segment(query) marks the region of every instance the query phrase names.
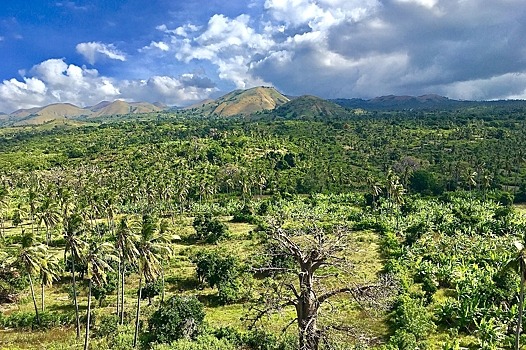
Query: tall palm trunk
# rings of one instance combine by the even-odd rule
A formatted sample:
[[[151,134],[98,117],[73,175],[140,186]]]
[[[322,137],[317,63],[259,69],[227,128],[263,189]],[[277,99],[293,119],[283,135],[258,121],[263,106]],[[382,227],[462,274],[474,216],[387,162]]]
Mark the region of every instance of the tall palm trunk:
[[[48,225],[46,225],[46,244],[48,247],[51,239],[50,231]]]
[[[41,288],[41,309],[43,313],[45,310],[45,285],[42,281]]]
[[[40,319],[37,304],[35,295],[34,291],[34,287],[33,282],[31,276],[32,275],[28,273],[28,276],[30,284],[30,289],[33,301],[35,311],[35,315],[37,323],[40,324]]]
[[[116,297],[117,295],[116,302],[116,313],[117,317],[120,317],[120,310],[119,308],[120,300],[121,276],[121,260],[123,259],[119,259],[118,264],[118,269],[117,278],[118,278],[117,282],[117,286]]]
[[[84,350],[87,350],[89,346],[89,335],[90,325],[91,319],[90,321],[91,311],[91,296],[92,284],[92,280],[90,277],[89,283],[88,294],[87,315],[86,317],[87,319],[85,334],[84,346]]]
[[[133,347],[135,348],[137,343],[137,339],[139,328],[139,322],[141,298],[142,286],[142,271],[139,271],[140,275],[139,282],[139,287],[137,301],[136,317],[135,322],[135,330],[134,334]]]
[[[76,323],[76,338],[79,339],[80,337],[80,322],[78,306],[77,299],[76,287],[75,270],[75,257],[73,249],[73,247],[71,251],[72,255],[72,281],[73,295],[75,311]]]
[[[162,284],[161,299],[161,303],[164,303],[165,295],[165,281],[164,272],[164,268],[165,267],[161,266],[161,274]]]
[[[516,332],[516,336],[514,349],[519,350],[520,348],[520,337],[522,325],[524,301],[524,291],[526,275],[526,271],[525,271],[523,266],[521,266],[521,284],[519,298],[519,311]]]
[[[125,270],[125,266],[123,263],[122,267],[121,276],[121,299],[121,309],[120,320],[120,324],[123,324],[124,320],[124,284]]]

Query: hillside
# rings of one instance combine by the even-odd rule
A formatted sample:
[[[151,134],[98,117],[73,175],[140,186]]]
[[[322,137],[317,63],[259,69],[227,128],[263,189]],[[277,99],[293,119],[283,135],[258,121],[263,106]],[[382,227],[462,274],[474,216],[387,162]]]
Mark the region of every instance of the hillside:
[[[20,110],[12,114],[13,119],[15,119],[15,125],[43,124],[52,120],[79,117],[85,115],[90,112],[71,104],[67,103],[62,103],[60,104],[54,104],[39,108],[34,108],[26,110]]]
[[[181,113],[188,116],[208,117],[213,116],[225,117],[238,116],[256,118],[272,118],[276,117],[290,119],[305,118],[309,119],[342,116],[348,113],[349,109],[386,111],[419,110],[433,111],[440,110],[454,110],[466,108],[519,108],[526,107],[526,100],[470,101],[465,101],[450,99],[446,97],[433,94],[417,96],[398,96],[394,95],[382,96],[367,100],[358,98],[326,100],[315,96],[307,95],[292,98],[282,94],[272,87],[257,87],[246,90],[236,90],[226,94],[214,100],[208,99],[183,108],[171,107],[159,103],[116,101],[103,101],[95,105],[82,108],[69,103],[59,103],[46,106],[18,110],[10,114],[0,113],[0,125],[11,126],[36,125],[64,119],[84,121],[88,119],[161,112],[172,113]]]
[[[366,99],[354,98],[348,99],[344,98],[329,100],[345,108],[373,110],[449,110],[462,108],[483,107],[522,107],[526,106],[526,101],[522,100],[507,100],[485,101],[477,101],[457,100],[434,94],[429,94],[418,96],[403,96],[391,95],[376,97],[372,99]]]
[[[300,118],[329,117],[341,116],[347,113],[345,109],[334,103],[314,96],[306,95],[294,99],[276,109],[274,113],[276,116],[293,119]]]
[[[225,117],[237,115],[247,115],[266,110],[272,110],[288,102],[290,100],[273,88],[267,87],[257,87],[247,90],[236,90],[225,95],[213,101],[201,105],[196,108],[196,112],[205,116],[214,115]]]
[[[117,100],[111,103],[106,101],[102,102],[95,106],[89,109],[92,113],[89,117],[102,117],[116,115],[131,114],[135,114],[155,112],[163,110],[164,109],[153,104],[142,102],[135,102],[129,103],[121,100]]]
[[[46,106],[27,109],[20,109],[8,115],[1,115],[0,122],[11,124],[16,126],[41,124],[49,122],[54,120],[105,117],[116,115],[134,114],[147,113],[161,111],[165,109],[160,105],[156,105],[144,102],[128,102],[120,100],[113,101],[115,102],[103,101],[94,106],[81,108],[69,103],[63,103],[53,104]]]

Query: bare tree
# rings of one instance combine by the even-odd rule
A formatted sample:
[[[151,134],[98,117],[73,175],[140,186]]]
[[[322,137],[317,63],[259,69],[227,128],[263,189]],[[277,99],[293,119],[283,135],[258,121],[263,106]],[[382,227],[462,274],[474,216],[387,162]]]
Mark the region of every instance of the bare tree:
[[[274,257],[280,255],[279,262],[274,259],[266,267],[258,268],[258,272],[272,272],[275,281],[271,293],[263,296],[264,302],[254,306],[255,314],[248,318],[253,327],[259,319],[268,313],[281,310],[287,307],[294,307],[296,312],[296,318],[290,322],[289,326],[296,322],[298,328],[299,350],[317,350],[324,337],[325,330],[332,329],[331,325],[319,326],[318,321],[322,305],[331,298],[347,293],[360,303],[371,302],[379,303],[387,299],[389,295],[394,293],[394,283],[390,280],[384,280],[378,283],[360,286],[356,285],[350,285],[349,278],[341,278],[352,274],[352,267],[347,258],[352,247],[352,237],[350,228],[343,226],[323,226],[319,224],[306,224],[299,228],[287,229],[275,221],[270,224],[269,237],[274,245],[273,253]]]

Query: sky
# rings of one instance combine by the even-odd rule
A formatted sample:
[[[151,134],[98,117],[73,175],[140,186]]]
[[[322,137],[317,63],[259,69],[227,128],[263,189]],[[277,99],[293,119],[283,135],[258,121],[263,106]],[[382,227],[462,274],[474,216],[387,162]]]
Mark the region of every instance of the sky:
[[[84,107],[106,100],[161,102],[169,105],[184,106],[237,89],[244,89],[256,86],[272,86],[287,95],[311,94],[324,98],[370,98],[386,95],[411,95],[436,94],[462,100],[526,99],[526,3],[521,0],[210,0],[0,0],[0,112],[10,113],[15,110],[65,102]]]

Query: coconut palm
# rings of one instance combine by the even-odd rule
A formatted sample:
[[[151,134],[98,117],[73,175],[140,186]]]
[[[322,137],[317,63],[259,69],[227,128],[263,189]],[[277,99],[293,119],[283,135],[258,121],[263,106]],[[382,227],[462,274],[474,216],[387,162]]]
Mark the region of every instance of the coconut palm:
[[[31,228],[32,234],[34,231],[34,220],[36,212],[37,204],[37,200],[38,198],[36,189],[32,186],[30,186],[28,190],[27,197],[27,199],[29,207],[29,211],[31,223]]]
[[[17,257],[17,262],[21,269],[27,274],[29,281],[31,294],[35,310],[35,315],[37,323],[40,323],[39,313],[36,301],[32,276],[40,273],[42,266],[42,261],[47,252],[47,249],[45,245],[37,243],[35,240],[33,232],[28,233],[23,235]]]
[[[45,252],[47,253],[41,258],[40,274],[41,286],[41,310],[45,312],[45,286],[51,286],[54,280],[58,280],[58,275],[61,270],[61,267],[57,258],[55,255],[49,252]]]
[[[87,265],[87,275],[89,283],[88,286],[88,303],[87,308],[85,336],[84,346],[84,350],[88,350],[89,342],[90,321],[91,315],[91,303],[92,287],[94,283],[98,285],[106,282],[107,271],[112,271],[109,261],[114,260],[118,260],[118,257],[113,253],[115,252],[113,247],[110,243],[93,240],[90,244],[85,256],[85,260]]]
[[[60,210],[54,201],[50,197],[46,197],[42,202],[38,208],[36,214],[39,227],[43,222],[46,229],[46,243],[48,246],[50,241],[51,237],[50,230],[57,225],[60,220]]]
[[[133,225],[128,219],[127,217],[122,217],[115,233],[115,245],[119,259],[118,260],[118,268],[117,311],[118,316],[120,311],[120,322],[122,324],[124,320],[124,289],[125,269],[126,263],[133,264],[137,261],[139,253],[137,249],[137,243],[139,240],[139,236],[134,232]],[[119,309],[119,284],[120,286],[120,310]]]
[[[137,248],[139,253],[138,258],[138,262],[139,284],[137,302],[135,325],[135,329],[133,345],[135,347],[137,343],[137,339],[139,327],[141,293],[143,278],[148,282],[153,282],[160,274],[162,270],[162,265],[159,259],[164,255],[169,255],[171,251],[164,237],[160,234],[160,230],[158,230],[156,221],[150,214],[144,214],[142,218],[142,222],[139,241],[137,243]]]
[[[510,268],[516,270],[520,275],[520,286],[518,310],[518,317],[516,331],[515,344],[514,349],[519,350],[520,346],[520,336],[522,328],[523,313],[524,305],[524,296],[526,277],[526,248],[522,242],[516,241],[515,240],[514,244],[516,248],[516,252],[513,259],[506,265],[506,268]]]
[[[87,244],[80,238],[84,230],[84,223],[82,218],[78,213],[73,213],[64,219],[64,230],[63,234],[66,242],[64,254],[64,263],[66,264],[67,253],[71,253],[72,270],[71,268],[72,276],[72,284],[76,321],[76,332],[77,338],[80,338],[80,324],[76,288],[76,279],[75,275],[76,269],[76,262],[82,261],[83,251]]]
[[[3,238],[5,234],[5,220],[6,212],[9,206],[9,196],[8,198],[9,193],[8,188],[5,186],[0,186],[0,238]]]

